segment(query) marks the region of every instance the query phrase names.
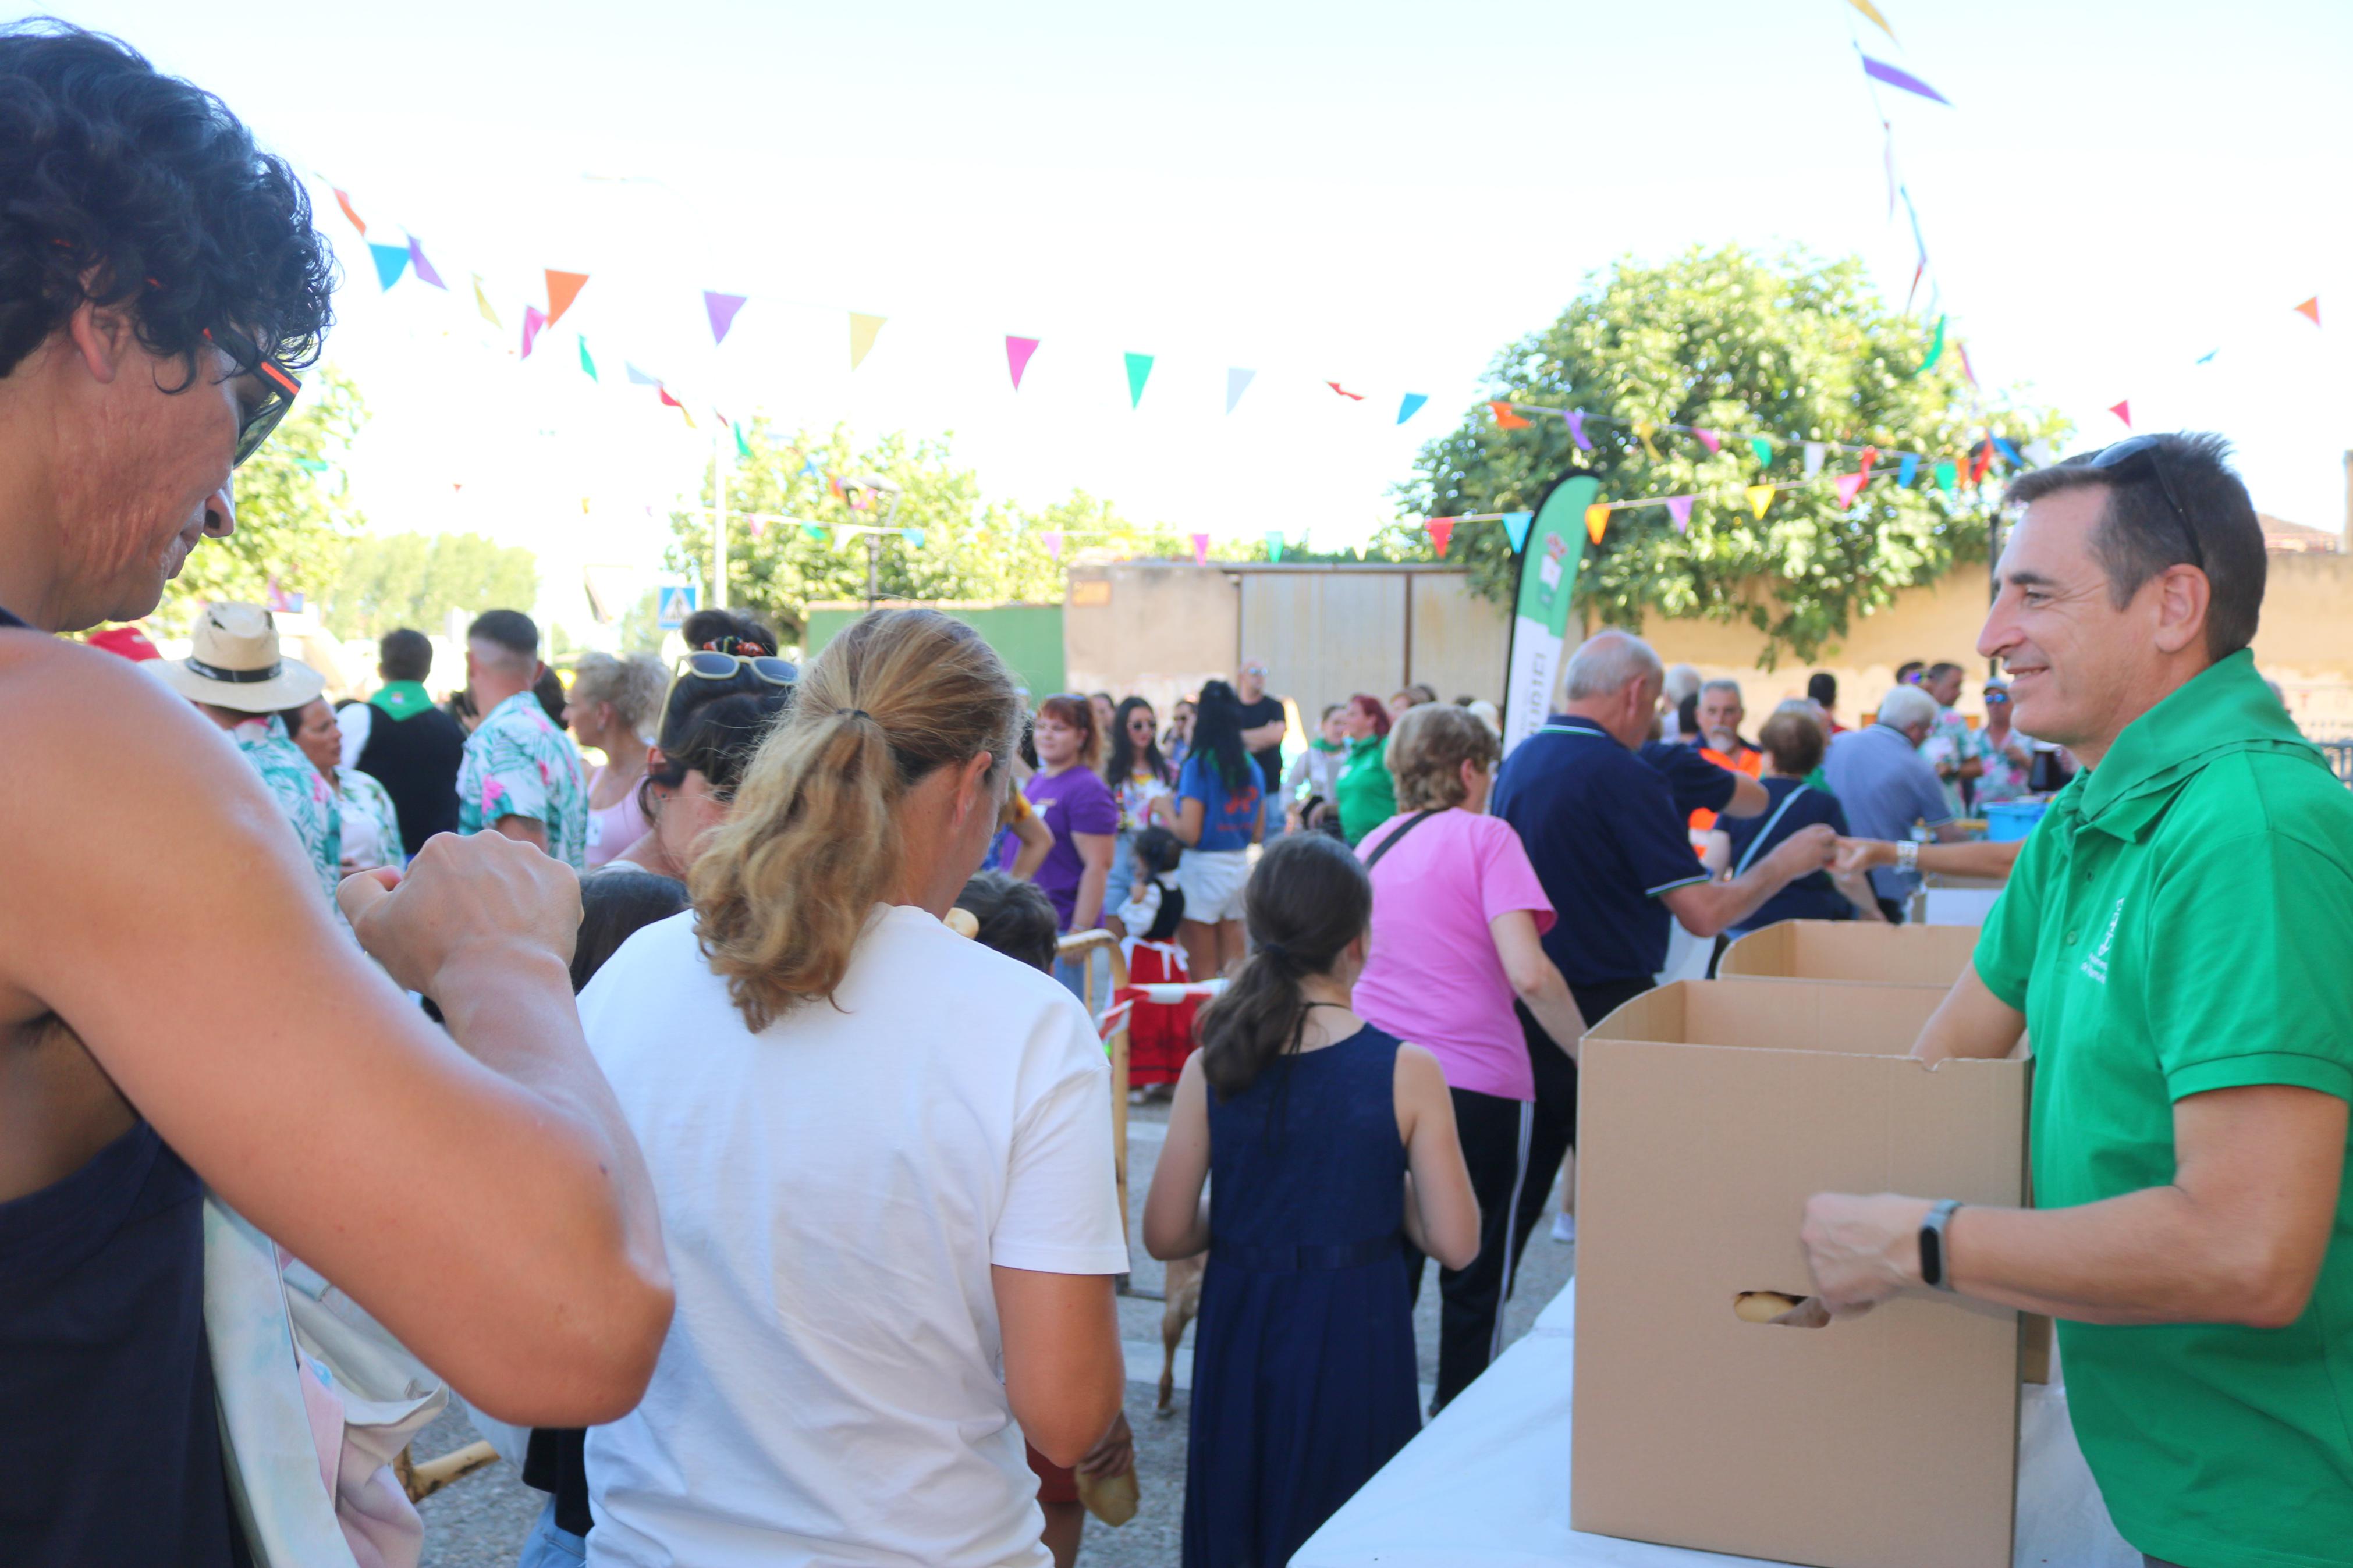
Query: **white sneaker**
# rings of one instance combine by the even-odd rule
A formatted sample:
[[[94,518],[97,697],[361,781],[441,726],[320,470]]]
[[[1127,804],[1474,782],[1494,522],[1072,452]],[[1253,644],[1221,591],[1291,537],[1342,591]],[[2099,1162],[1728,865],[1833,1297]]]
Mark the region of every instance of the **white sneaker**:
[[[1574,1214],[1556,1211],[1551,1231],[1552,1239],[1557,1243],[1574,1244],[1577,1238],[1576,1219]]]

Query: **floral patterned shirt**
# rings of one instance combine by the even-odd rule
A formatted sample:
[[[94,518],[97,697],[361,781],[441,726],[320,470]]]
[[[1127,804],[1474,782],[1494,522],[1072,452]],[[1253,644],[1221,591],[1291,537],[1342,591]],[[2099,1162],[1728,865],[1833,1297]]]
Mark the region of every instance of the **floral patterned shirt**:
[[[329,782],[293,742],[277,714],[255,715],[238,723],[229,733],[240,752],[255,770],[291,826],[315,868],[330,909],[338,910],[333,895],[341,879],[342,823],[338,800]]]
[[[486,714],[466,742],[458,777],[459,830],[461,837],[495,829],[500,819],[512,815],[536,821],[545,829],[548,853],[581,871],[585,867],[588,810],[585,768],[572,742],[548,718],[533,694],[526,689],[503,700]]]
[[[375,778],[354,768],[339,766],[336,771],[336,787],[343,820],[343,850],[353,870],[364,870],[388,864],[398,866],[406,858],[398,828],[396,808],[387,792]]]
[[[1920,753],[1938,772],[1949,811],[1957,817],[1964,813],[1961,782],[1957,777],[1945,778],[1940,775],[1947,766],[1957,770],[1971,760],[1983,760],[1986,750],[1982,738],[1955,709],[1942,707]]]

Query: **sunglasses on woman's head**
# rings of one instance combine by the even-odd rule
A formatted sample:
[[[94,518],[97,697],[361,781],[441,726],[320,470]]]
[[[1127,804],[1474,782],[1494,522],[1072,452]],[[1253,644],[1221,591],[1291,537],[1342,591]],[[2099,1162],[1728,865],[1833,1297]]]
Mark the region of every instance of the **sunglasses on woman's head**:
[[[776,657],[762,655],[749,656],[707,649],[690,652],[681,660],[676,675],[716,680],[732,679],[740,670],[747,669],[759,679],[773,686],[788,687],[797,682],[797,668],[790,662]]]

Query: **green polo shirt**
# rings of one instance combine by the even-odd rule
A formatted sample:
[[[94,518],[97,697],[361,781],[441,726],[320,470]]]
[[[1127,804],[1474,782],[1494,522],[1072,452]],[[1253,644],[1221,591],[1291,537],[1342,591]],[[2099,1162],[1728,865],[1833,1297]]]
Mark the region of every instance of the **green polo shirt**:
[[[1359,842],[1370,831],[1397,814],[1393,782],[1386,763],[1386,737],[1368,737],[1348,742],[1344,765],[1335,783],[1334,796],[1345,838],[1352,845]]]
[[[2173,1101],[2234,1086],[2289,1084],[2353,1100],[2353,797],[2297,731],[2243,651],[2207,669],[2126,728],[2102,763],[2063,789],[2027,845],[1984,929],[1974,963],[1989,990],[2025,1016],[2036,1056],[2031,1141],[2035,1203],[2047,1209],[2096,1202],[2174,1180]],[[2058,1325],[2068,1403],[2081,1445],[2120,1532],[2142,1552],[2200,1568],[2339,1568],[2353,1563],[2353,1180],[2346,1183],[2323,1271],[2306,1310],[2292,1327]]]

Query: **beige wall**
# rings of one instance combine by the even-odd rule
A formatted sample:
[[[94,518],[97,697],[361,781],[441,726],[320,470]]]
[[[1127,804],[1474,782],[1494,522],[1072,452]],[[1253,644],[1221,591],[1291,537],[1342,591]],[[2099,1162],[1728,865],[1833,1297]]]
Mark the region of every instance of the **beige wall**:
[[[1691,662],[1707,677],[1738,679],[1753,728],[1781,699],[1803,696],[1809,674],[1820,669],[1834,674],[1840,685],[1839,719],[1855,724],[1893,683],[1894,668],[1910,659],[1959,663],[1968,673],[1960,710],[1981,718],[1980,683],[1986,666],[1974,651],[1988,604],[1988,582],[1982,563],[1964,565],[1929,587],[1902,591],[1891,608],[1859,621],[1810,664],[1784,659],[1777,670],[1761,668],[1764,638],[1750,628],[1709,622],[1650,619],[1641,630],[1668,663]],[[2353,555],[2282,552],[2270,554],[2264,610],[2254,648],[2262,673],[2282,685],[2292,715],[2315,738],[2353,737]]]
[[[1232,679],[1238,661],[1240,591],[1225,573],[1182,563],[1124,563],[1102,565],[1074,565],[1070,572],[1063,626],[1066,677],[1071,689],[1145,696],[1165,721],[1176,698],[1194,694],[1207,679]]]

